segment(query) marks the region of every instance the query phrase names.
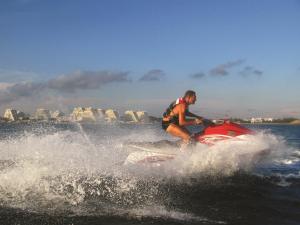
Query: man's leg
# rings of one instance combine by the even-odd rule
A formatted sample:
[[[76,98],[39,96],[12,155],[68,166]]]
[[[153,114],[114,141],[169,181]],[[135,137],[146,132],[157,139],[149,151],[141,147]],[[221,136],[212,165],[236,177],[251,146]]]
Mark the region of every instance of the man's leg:
[[[175,124],[173,124],[171,123],[168,127],[166,131],[172,135],[178,137],[180,137],[186,145],[187,144],[190,142],[190,136],[191,138],[189,131],[188,133],[187,129],[181,127]]]

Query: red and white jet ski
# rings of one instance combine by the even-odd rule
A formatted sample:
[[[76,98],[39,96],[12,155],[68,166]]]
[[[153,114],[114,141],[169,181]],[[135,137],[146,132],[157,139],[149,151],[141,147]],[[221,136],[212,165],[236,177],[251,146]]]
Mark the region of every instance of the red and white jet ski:
[[[180,142],[162,141],[156,142],[146,142],[141,143],[133,142],[126,144],[125,146],[133,150],[126,159],[125,164],[132,164],[153,163],[157,163],[168,160],[173,159],[180,153]],[[254,131],[235,123],[228,120],[221,120],[216,124],[205,127],[203,131],[195,134],[193,136],[196,144],[199,143],[211,146],[221,142],[232,141],[243,141],[249,135],[253,135]]]
[[[230,139],[239,139],[245,135],[250,135],[255,133],[251,130],[236,123],[232,122],[228,120],[223,120],[225,121],[221,121],[221,123],[214,125],[206,127],[203,131],[204,132],[197,133],[195,136],[195,141],[203,144],[212,145],[220,141],[224,141]]]

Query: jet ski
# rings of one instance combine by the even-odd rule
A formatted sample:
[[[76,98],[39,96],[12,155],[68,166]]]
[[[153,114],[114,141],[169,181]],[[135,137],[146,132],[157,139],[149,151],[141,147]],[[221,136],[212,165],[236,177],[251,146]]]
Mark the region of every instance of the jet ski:
[[[209,145],[213,145],[218,142],[227,140],[232,139],[239,140],[245,136],[246,135],[253,135],[254,131],[251,130],[236,123],[232,122],[229,120],[221,120],[215,125],[211,125],[206,127],[202,132],[195,134],[194,138],[196,142],[200,142],[200,143]]]
[[[174,159],[181,152],[180,149],[181,146],[180,141],[175,142],[163,140],[164,141],[152,142],[130,142],[125,144],[126,147],[131,149],[132,151],[128,156],[124,164],[128,164],[159,163],[168,160]],[[207,126],[200,132],[193,135],[193,145],[200,143],[208,146],[212,146],[218,143],[228,141],[242,141],[249,135],[254,135],[255,132],[239,124],[232,122],[229,120],[218,120],[216,124],[210,124]]]

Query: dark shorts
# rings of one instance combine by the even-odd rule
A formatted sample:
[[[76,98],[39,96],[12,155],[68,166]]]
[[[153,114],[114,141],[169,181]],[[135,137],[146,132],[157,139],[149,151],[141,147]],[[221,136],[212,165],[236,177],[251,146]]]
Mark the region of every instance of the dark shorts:
[[[174,124],[178,126],[179,126],[179,122],[177,118],[173,118],[175,119],[171,119],[170,121],[163,121],[162,119],[162,129],[167,130],[167,129],[170,124]]]
[[[162,129],[167,130],[168,126],[170,125],[170,121],[162,121]]]

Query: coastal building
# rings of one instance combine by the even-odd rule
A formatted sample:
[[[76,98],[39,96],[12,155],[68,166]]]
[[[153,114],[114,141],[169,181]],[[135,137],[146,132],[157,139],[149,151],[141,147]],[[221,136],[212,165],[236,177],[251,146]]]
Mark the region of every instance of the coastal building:
[[[71,115],[72,120],[76,121],[85,122],[94,122],[99,120],[99,114],[97,109],[90,107],[84,108],[86,107],[75,107]]]
[[[36,110],[35,117],[37,120],[49,120],[51,119],[51,115],[49,110],[47,109],[40,108]]]
[[[251,123],[262,123],[263,121],[263,119],[261,118],[251,118],[250,122],[251,120]]]
[[[274,119],[272,118],[264,118],[263,121],[266,122],[273,122]]]
[[[90,107],[75,107],[70,115],[66,116],[63,112],[59,110],[53,111],[53,112],[47,109],[41,108],[36,109],[36,112],[31,116],[15,109],[6,109],[4,115],[2,118],[3,121],[10,121],[29,120],[33,122],[38,120],[64,122],[76,121],[89,122],[105,121],[109,122],[118,121],[133,122],[138,123],[142,122],[142,123],[159,120],[158,118],[150,117],[146,111],[137,111],[129,110],[125,111],[123,115],[120,118],[118,111],[111,109],[102,109],[98,108],[98,109]]]
[[[6,109],[4,114],[4,118],[9,121],[17,121],[18,119],[18,115],[17,110],[13,109]]]
[[[105,119],[110,122],[115,121],[117,121],[119,118],[119,113],[115,110],[111,109],[107,109],[105,112],[106,119],[105,117]]]
[[[124,116],[124,120],[130,122],[140,122],[140,120],[136,112],[131,110],[127,110],[129,111],[125,111]]]
[[[51,118],[57,119],[58,118],[66,116],[65,115],[62,111],[58,110],[55,111],[51,113]]]
[[[71,119],[74,121],[82,121],[83,115],[83,113],[85,109],[82,107],[77,107],[75,108],[74,108],[72,113],[71,114]]]
[[[136,113],[138,117],[139,121],[143,122],[147,122],[146,123],[150,121],[148,113],[145,111],[140,111],[136,112]]]

